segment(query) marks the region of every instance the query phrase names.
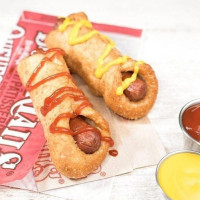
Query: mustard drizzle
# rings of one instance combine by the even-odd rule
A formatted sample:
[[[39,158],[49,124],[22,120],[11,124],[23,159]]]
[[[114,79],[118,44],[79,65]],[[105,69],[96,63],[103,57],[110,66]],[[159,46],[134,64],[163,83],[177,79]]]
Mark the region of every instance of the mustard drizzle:
[[[108,41],[108,43],[102,54],[99,58],[97,62],[97,68],[95,71],[95,76],[100,79],[103,75],[105,73],[109,70],[109,68],[115,65],[123,64],[127,62],[128,61],[128,57],[127,55],[120,57],[116,58],[116,59],[111,61],[106,64],[103,63],[105,59],[109,54],[114,47],[115,49],[115,43],[108,37],[99,33],[97,30],[93,30],[81,36],[78,36],[80,31],[80,27],[84,26],[88,28],[92,28],[92,24],[87,20],[85,19],[75,22],[77,21],[72,21],[68,16],[58,28],[59,31],[61,32],[65,31],[68,26],[74,25],[72,29],[69,34],[69,37],[68,42],[70,45],[74,45],[82,43],[92,38],[95,34],[99,34],[100,36]],[[116,91],[116,95],[122,95],[124,90],[129,87],[130,84],[136,80],[138,72],[139,72],[139,66],[145,62],[141,61],[137,61],[135,64],[134,68],[134,72],[130,78],[126,78],[123,82],[122,80],[122,85],[118,87]]]
[[[117,88],[116,93],[118,95],[122,95],[124,90],[129,87],[130,84],[135,81],[139,72],[139,66],[145,63],[142,61],[137,61],[135,64],[134,68],[134,72],[131,77],[127,78],[123,81],[122,80],[122,85]]]

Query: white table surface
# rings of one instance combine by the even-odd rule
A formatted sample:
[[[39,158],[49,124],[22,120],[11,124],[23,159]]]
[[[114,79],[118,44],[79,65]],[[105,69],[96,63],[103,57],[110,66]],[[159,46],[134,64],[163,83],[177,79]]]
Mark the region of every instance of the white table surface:
[[[181,131],[178,124],[178,115],[181,108],[187,101],[200,97],[200,89],[199,91],[200,79],[200,4],[200,0],[119,0],[98,0],[100,1],[90,0],[42,0],[0,0],[0,49],[3,46],[8,35],[17,21],[20,15],[23,10],[28,10],[50,14],[64,16],[70,13],[80,11],[85,11],[92,21],[141,28],[145,30],[146,34],[146,38],[143,50],[141,55],[141,59],[152,65],[158,77],[159,83],[159,94],[156,104],[150,113],[149,117],[157,132],[168,152],[183,149],[183,143]],[[115,177],[110,200],[163,200],[162,194],[156,184],[154,175],[155,171],[155,166],[134,170],[132,173]],[[7,188],[0,186],[0,200],[7,199],[5,200],[21,199],[19,200],[30,199],[56,200],[63,199],[33,192]]]

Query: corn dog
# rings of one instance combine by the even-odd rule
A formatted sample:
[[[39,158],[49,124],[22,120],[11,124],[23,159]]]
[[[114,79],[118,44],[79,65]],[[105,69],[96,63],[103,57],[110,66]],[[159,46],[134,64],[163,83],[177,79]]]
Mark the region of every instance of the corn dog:
[[[29,92],[38,117],[43,126],[44,132],[50,152],[52,160],[58,170],[64,175],[70,178],[75,179],[82,178],[93,172],[103,161],[107,154],[109,146],[113,146],[113,141],[110,136],[109,128],[108,124],[101,115],[92,108],[92,106],[81,90],[77,87],[66,65],[63,55],[65,54],[63,50],[55,48],[47,51],[38,50],[32,55],[22,60],[18,66],[17,70],[23,84]]]
[[[141,61],[136,61],[127,56],[122,56],[115,46],[114,42],[106,36],[101,34],[93,28],[86,15],[82,13],[71,14],[66,18],[58,18],[58,20],[54,30],[47,35],[45,42],[48,47],[58,47],[64,50],[66,54],[65,58],[69,67],[72,72],[76,73],[83,78],[95,95],[103,97],[107,106],[119,115],[129,119],[137,119],[146,115],[152,107],[156,99],[158,90],[158,83],[154,72],[151,66]]]

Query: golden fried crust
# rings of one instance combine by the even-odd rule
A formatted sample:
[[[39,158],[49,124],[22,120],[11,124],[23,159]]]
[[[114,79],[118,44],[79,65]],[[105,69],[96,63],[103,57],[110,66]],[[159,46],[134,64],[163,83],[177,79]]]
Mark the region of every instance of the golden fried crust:
[[[130,58],[127,63],[113,66],[105,73],[101,79],[96,78],[94,74],[97,67],[97,61],[103,52],[108,42],[107,40],[99,36],[99,34],[94,35],[91,39],[83,43],[72,46],[68,45],[68,39],[72,26],[69,26],[64,32],[60,32],[56,30],[51,31],[47,36],[45,42],[48,47],[58,47],[63,49],[66,53],[66,60],[69,67],[71,71],[76,73],[83,78],[90,88],[95,95],[99,96],[103,96],[106,103],[108,107],[121,116],[130,119],[137,119],[142,117],[146,115],[152,107],[156,99],[158,90],[158,83],[154,72],[150,65],[144,64],[140,66],[139,75],[143,78],[147,85],[147,93],[145,97],[141,100],[137,102],[130,101],[124,94],[120,96],[116,95],[116,89],[121,85],[122,81],[122,77],[121,72],[129,71],[133,71],[134,65],[136,61]],[[121,56],[122,56],[120,52],[115,48],[113,48],[105,60],[105,64]],[[86,14],[81,13],[69,15],[69,17],[78,20],[83,16],[82,20],[87,18]],[[79,35],[83,35],[91,30],[91,29],[83,26],[80,30]]]
[[[107,78],[104,78],[108,80],[109,80],[110,84],[107,84],[107,86],[103,95],[106,103],[113,111],[120,115],[129,119],[137,119],[142,117],[146,115],[152,107],[155,101],[157,95],[158,87],[157,79],[156,78],[154,72],[150,66],[146,64],[144,64],[140,65],[140,69],[139,74],[145,81],[147,85],[147,94],[142,100],[135,102],[130,101],[124,94],[121,96],[116,95],[115,91],[120,84],[121,86],[122,78],[121,72],[132,71],[133,66],[135,62],[134,60],[130,59],[127,63],[120,68],[113,68],[107,73],[106,74]],[[113,79],[108,79],[111,74],[112,74],[116,75],[111,78]]]
[[[43,125],[45,137],[46,137],[52,160],[58,170],[64,175],[70,178],[75,179],[85,177],[89,174],[93,172],[102,162],[105,158],[108,151],[109,143],[102,141],[99,150],[92,154],[86,154],[78,148],[72,136],[67,134],[55,133],[54,134],[50,133],[49,127],[56,117],[63,113],[71,112],[75,111],[77,107],[81,104],[81,101],[74,101],[72,98],[68,97],[61,103],[53,109],[45,116],[41,115],[40,109],[44,104],[44,100],[48,97],[54,92],[58,89],[62,87],[71,87],[78,88],[69,78],[65,76],[66,77],[60,77],[53,80],[49,81],[35,89],[30,92],[31,98],[39,119]],[[40,63],[44,56],[44,55],[37,53],[21,61],[17,69],[19,75],[24,86],[25,86],[27,82],[34,70]],[[52,61],[47,61],[44,66],[35,79],[33,84],[47,77],[60,72],[69,72],[69,71],[62,56],[58,56]],[[100,114],[90,107],[86,107],[81,111],[80,115],[84,116],[92,120],[101,133],[102,136],[110,136],[108,124]],[[69,119],[63,119],[59,121],[58,126],[62,127],[69,128]],[[51,53],[48,53],[46,56],[50,57]]]

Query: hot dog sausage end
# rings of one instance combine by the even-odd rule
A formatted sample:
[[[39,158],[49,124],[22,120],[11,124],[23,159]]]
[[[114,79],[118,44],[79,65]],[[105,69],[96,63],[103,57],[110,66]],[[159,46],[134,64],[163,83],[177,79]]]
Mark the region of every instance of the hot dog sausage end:
[[[145,96],[147,92],[147,85],[146,83],[142,78],[138,77],[137,78],[134,82],[132,82],[128,88],[124,90],[124,94],[128,97],[130,101],[138,101],[142,100]],[[122,80],[126,80],[124,79],[131,77],[132,73],[130,72],[123,72],[122,75]]]
[[[86,130],[86,131],[76,135],[74,137],[75,140],[77,145],[80,149],[81,150],[87,154],[91,154],[95,152],[99,149],[101,142],[101,134],[99,130],[95,128],[93,131],[90,131]],[[90,126],[84,119],[80,117],[77,117],[70,120],[70,129],[75,132],[76,131],[81,128],[87,127]]]

